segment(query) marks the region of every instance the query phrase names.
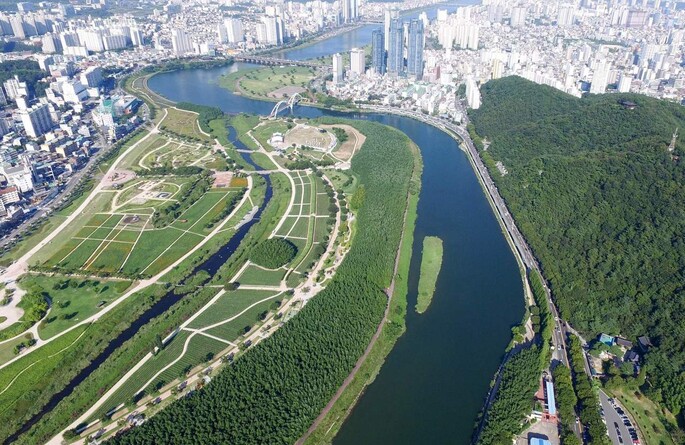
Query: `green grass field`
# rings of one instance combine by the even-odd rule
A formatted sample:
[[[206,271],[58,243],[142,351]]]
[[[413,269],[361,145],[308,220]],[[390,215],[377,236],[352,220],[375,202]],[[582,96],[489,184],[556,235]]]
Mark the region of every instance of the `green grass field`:
[[[252,130],[252,134],[260,143],[266,150],[271,151],[274,149],[269,145],[268,140],[272,137],[273,133],[278,132],[284,134],[288,131],[288,127],[293,125],[284,121],[279,120],[263,123]]]
[[[221,297],[211,306],[193,321],[188,327],[194,329],[200,329],[236,316],[255,303],[261,300],[275,296],[278,292],[258,290],[247,290],[239,289],[232,292],[228,292]],[[223,338],[230,341],[236,336],[230,338]]]
[[[269,93],[286,86],[296,86],[306,88],[311,80],[315,77],[315,70],[311,68],[286,66],[284,67],[268,67],[250,71],[233,83],[238,90],[248,95],[258,97],[269,97]],[[230,84],[233,80],[225,80],[224,84]]]
[[[27,344],[28,340],[34,337],[29,333],[25,335],[29,336],[27,337],[23,336],[13,340],[0,344],[0,364],[3,364],[16,357],[14,351],[14,347],[22,343]]]
[[[264,270],[255,265],[250,265],[240,276],[237,280],[240,284],[247,285],[256,285],[279,286],[285,274],[285,270],[281,269],[275,270]]]
[[[179,378],[185,369],[190,369],[207,361],[211,353],[212,358],[216,354],[230,346],[230,345],[206,336],[197,334],[191,339],[187,350],[181,359],[162,373],[151,385],[161,385],[162,381],[165,384],[170,382],[177,378]]]
[[[161,128],[170,131],[174,133],[196,138],[206,141],[212,140],[200,130],[196,114],[191,112],[174,108],[167,108],[167,116],[162,122]]]
[[[50,311],[44,321],[39,324],[39,334],[42,339],[47,339],[57,334],[99,311],[98,304],[104,302],[103,306],[122,295],[131,285],[131,281],[111,281],[99,279],[87,280],[57,276],[46,276],[27,274],[20,281],[21,287],[29,291],[44,293],[52,302]]]
[[[674,441],[669,433],[669,429],[674,430],[678,429],[675,417],[671,413],[661,409],[643,394],[640,391],[632,392],[627,389],[620,388],[611,391],[611,395],[618,399],[633,417],[644,436],[646,444],[667,445],[673,445]]]
[[[274,295],[274,297],[251,308],[238,317],[231,321],[208,330],[207,333],[214,336],[232,341],[241,336],[247,326],[253,326],[259,322],[259,314],[269,310],[274,301],[280,298]]]
[[[105,413],[117,407],[130,401],[135,394],[140,390],[142,385],[148,381],[164,367],[177,358],[182,352],[185,341],[191,333],[187,331],[179,331],[160,353],[154,356],[132,375],[128,382],[108,398],[101,408],[94,413],[89,419],[90,422],[100,418]]]
[[[38,392],[51,383],[49,376],[56,367],[61,365],[61,352],[66,348],[78,347],[77,339],[88,327],[83,326],[60,337],[54,341],[46,345],[0,370],[0,414],[7,414],[7,410],[12,409],[25,398],[31,398],[34,392]]]
[[[426,236],[423,241],[422,259],[421,264],[416,309],[417,313],[422,313],[426,311],[431,302],[435,289],[442,263],[443,247],[441,238],[431,236]]]

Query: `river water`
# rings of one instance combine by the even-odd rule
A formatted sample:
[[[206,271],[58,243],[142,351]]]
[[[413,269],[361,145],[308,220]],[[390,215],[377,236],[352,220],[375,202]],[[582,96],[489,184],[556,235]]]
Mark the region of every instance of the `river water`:
[[[407,331],[398,341],[374,383],[368,387],[333,442],[337,445],[380,444],[467,444],[470,440],[474,423],[509,339],[511,326],[520,321],[524,310],[522,283],[516,262],[466,156],[451,137],[431,126],[408,118],[391,115],[342,113],[307,107],[297,107],[294,115],[306,117],[332,116],[371,120],[395,127],[407,134],[420,148],[424,164],[413,255],[409,279]],[[186,101],[222,108],[225,112],[269,114],[274,104],[237,96],[218,86],[217,79],[222,74],[253,66],[238,63],[228,67],[179,71],[155,76],[149,82],[150,88],[174,101]],[[438,235],[444,242],[443,265],[431,306],[423,315],[414,313],[423,236]],[[307,59],[368,44],[371,30],[378,26],[368,26],[302,49],[286,51],[282,55],[288,58]]]

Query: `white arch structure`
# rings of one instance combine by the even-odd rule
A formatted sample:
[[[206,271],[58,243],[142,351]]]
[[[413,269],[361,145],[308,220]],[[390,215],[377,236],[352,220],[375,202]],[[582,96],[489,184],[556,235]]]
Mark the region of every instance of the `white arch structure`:
[[[290,108],[292,114],[294,106],[302,99],[302,96],[298,93],[293,94],[288,100],[282,100],[277,103],[272,110],[269,117],[273,118],[277,117],[278,113],[286,108]]]

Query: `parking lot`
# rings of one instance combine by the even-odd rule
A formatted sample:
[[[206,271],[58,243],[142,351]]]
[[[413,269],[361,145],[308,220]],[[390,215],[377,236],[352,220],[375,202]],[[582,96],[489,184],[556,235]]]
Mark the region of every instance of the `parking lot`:
[[[603,412],[604,419],[606,420],[607,430],[612,443],[615,445],[622,445],[639,444],[636,428],[621,407],[616,404],[602,391],[600,391],[600,401]]]

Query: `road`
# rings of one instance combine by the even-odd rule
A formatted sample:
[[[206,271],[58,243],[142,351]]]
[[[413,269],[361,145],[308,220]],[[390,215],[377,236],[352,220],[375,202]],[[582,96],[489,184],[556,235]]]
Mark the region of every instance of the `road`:
[[[617,410],[617,408],[623,412],[626,412],[618,405],[615,406],[610,402],[608,396],[602,391],[599,392],[600,403],[603,410],[609,436],[613,445],[625,445],[634,443],[629,430],[630,427],[624,424],[624,420]],[[626,421],[632,426],[634,424],[629,420]]]
[[[48,216],[53,209],[51,205],[56,203],[60,200],[66,198],[82,180],[86,176],[92,174],[98,159],[110,151],[115,144],[107,144],[104,140],[101,135],[98,135],[98,145],[105,147],[92,156],[86,166],[72,175],[69,179],[69,181],[56,196],[47,202],[42,202],[36,212],[12,229],[0,239],[0,249],[12,242],[17,235],[28,229],[30,225],[44,217]]]
[[[370,111],[388,113],[405,116],[427,123],[446,132],[461,141],[460,147],[468,156],[480,181],[484,188],[495,212],[508,237],[518,261],[530,272],[535,271],[542,275],[540,267],[525,239],[516,224],[479,154],[467,130],[448,120],[415,111],[386,106],[364,105],[361,107]],[[548,306],[554,318],[554,333],[552,339],[553,354],[552,359],[562,363],[570,368],[566,340],[566,335],[570,332],[568,323],[562,320],[552,298],[549,288],[543,277],[543,285],[545,290]],[[582,426],[577,422],[574,426],[574,431],[577,437],[581,438]],[[585,362],[586,372],[590,375],[589,368]]]

